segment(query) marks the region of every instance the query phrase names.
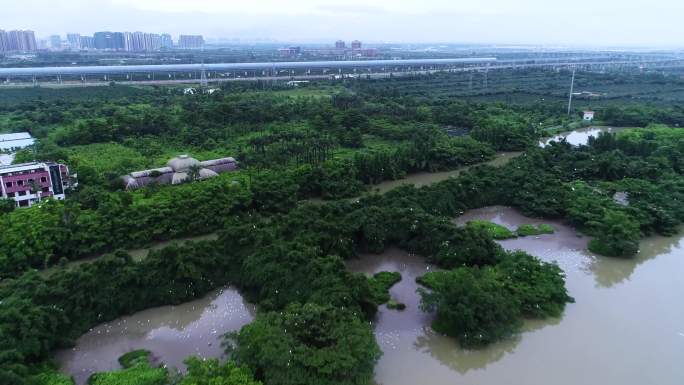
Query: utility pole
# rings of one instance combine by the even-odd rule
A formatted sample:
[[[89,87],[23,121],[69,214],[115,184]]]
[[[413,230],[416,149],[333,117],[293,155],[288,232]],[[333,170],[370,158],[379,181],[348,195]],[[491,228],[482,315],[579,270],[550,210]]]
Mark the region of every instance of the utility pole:
[[[200,83],[201,87],[207,87],[208,83],[207,75],[206,70],[204,65],[204,61],[202,59],[201,70]]]
[[[571,115],[572,101],[574,89],[574,84],[576,69],[577,68],[573,67],[572,77],[570,89],[568,107],[568,116],[570,116]]]

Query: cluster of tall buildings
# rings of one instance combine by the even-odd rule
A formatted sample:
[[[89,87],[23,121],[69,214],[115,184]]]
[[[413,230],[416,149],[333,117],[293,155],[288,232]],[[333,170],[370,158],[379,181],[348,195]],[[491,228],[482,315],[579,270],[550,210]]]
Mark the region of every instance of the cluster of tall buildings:
[[[27,30],[14,30],[8,31],[0,30],[0,52],[21,51],[36,51],[37,47],[35,35],[33,31]]]
[[[12,52],[17,51],[28,52],[47,49],[56,50],[103,50],[137,52],[148,52],[174,48],[185,49],[200,49],[204,47],[204,38],[200,35],[180,35],[176,46],[171,35],[166,33],[161,34],[138,32],[112,32],[108,31],[96,32],[91,36],[81,35],[77,33],[68,33],[64,41],[60,35],[52,35],[47,39],[37,41],[34,32],[29,30],[19,30],[5,31],[0,29],[0,52]]]
[[[176,46],[171,35],[166,33],[162,34],[139,32],[120,32],[102,31],[96,33],[92,36],[86,36],[74,33],[68,33],[66,41],[62,41],[59,35],[55,35],[50,38],[50,48],[55,49],[62,49],[66,48],[75,49],[88,49],[134,52],[143,52],[158,51],[164,49],[171,49],[175,47],[182,49],[196,49],[203,48],[204,44],[204,38],[200,35],[181,35]]]
[[[200,49],[204,47],[204,41],[203,36],[199,35],[179,35],[178,47],[182,49]]]

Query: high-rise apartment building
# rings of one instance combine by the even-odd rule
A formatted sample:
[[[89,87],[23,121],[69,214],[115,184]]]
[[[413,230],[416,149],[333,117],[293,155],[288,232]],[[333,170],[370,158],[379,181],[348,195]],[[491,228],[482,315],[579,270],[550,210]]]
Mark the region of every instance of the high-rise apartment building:
[[[7,32],[3,30],[0,30],[0,52],[6,52],[10,51],[9,46],[9,40]]]
[[[161,48],[161,42],[162,40],[160,35],[158,34],[149,34],[149,39],[150,43],[147,47],[147,51],[159,51]]]
[[[122,32],[113,32],[113,49],[116,50],[122,50],[125,48],[125,44],[124,33]]]
[[[99,49],[111,49],[113,45],[112,40],[113,42],[113,36],[112,32],[106,32],[97,32],[93,34],[94,42],[94,48]]]
[[[80,34],[76,33],[68,33],[67,36],[67,41],[71,50],[79,50],[81,47],[81,38]]]
[[[124,40],[123,50],[131,52],[142,52],[157,51],[161,49],[163,37],[159,35],[140,32],[123,32]]]
[[[200,49],[204,47],[204,41],[203,36],[199,35],[180,35],[178,43],[179,48],[184,49]]]
[[[34,31],[28,30],[24,30],[26,31],[22,31],[23,39],[23,45],[24,51],[36,51],[37,47],[35,35]]]
[[[94,48],[104,50],[125,50],[125,38],[123,32],[114,32],[104,31],[102,32],[96,32],[93,37],[94,41]]]
[[[355,41],[352,41],[351,46],[352,50],[360,50],[362,48],[362,44],[361,41],[357,40],[353,40]]]
[[[337,42],[336,40],[335,47],[337,49],[345,49],[346,47],[345,41],[339,40]]]
[[[29,30],[14,30],[3,34],[3,38],[6,42],[5,43],[6,51],[37,51],[37,46],[34,32]]]
[[[161,35],[161,48],[164,49],[172,49],[173,47],[173,40],[170,34],[165,33]]]
[[[92,36],[80,36],[80,48],[86,50],[95,48],[94,39]]]
[[[53,50],[61,50],[62,48],[62,43],[61,36],[59,35],[51,35],[49,38],[50,44],[50,48]]]

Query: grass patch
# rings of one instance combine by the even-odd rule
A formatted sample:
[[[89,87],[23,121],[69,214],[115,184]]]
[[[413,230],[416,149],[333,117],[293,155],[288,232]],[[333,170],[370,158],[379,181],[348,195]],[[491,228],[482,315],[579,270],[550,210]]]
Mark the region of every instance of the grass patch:
[[[168,371],[163,368],[155,368],[151,367],[147,364],[139,364],[132,367],[118,371],[99,373],[93,374],[88,380],[88,385],[122,385],[126,384],[145,385],[166,385],[169,380]]]
[[[387,308],[389,309],[402,311],[406,309],[406,305],[393,299],[390,299],[387,303]]]
[[[397,272],[387,272],[383,271],[375,274],[373,277],[369,277],[368,280],[371,292],[373,302],[379,305],[390,301],[389,289],[395,284],[401,281],[401,274]]]
[[[120,356],[118,360],[124,369],[117,371],[98,373],[93,374],[87,381],[87,385],[120,385],[125,384],[148,385],[164,385],[168,384],[169,378],[168,372],[165,368],[157,367],[152,367],[149,362],[150,352],[143,349],[132,351]]]
[[[44,372],[32,377],[28,383],[38,385],[75,385],[71,377],[55,371],[50,371],[48,372]]]
[[[554,229],[551,225],[545,224],[540,224],[536,226],[531,224],[525,224],[518,227],[516,231],[517,235],[522,237],[529,236],[533,236],[545,234],[552,234],[556,231]]]
[[[514,238],[517,236],[513,232],[504,226],[487,221],[481,220],[468,221],[467,226],[473,228],[486,231],[493,238],[499,240]]]
[[[142,363],[149,364],[149,359],[151,352],[143,349],[138,350],[134,350],[124,354],[118,358],[118,362],[120,363],[123,368],[130,368],[138,364]]]

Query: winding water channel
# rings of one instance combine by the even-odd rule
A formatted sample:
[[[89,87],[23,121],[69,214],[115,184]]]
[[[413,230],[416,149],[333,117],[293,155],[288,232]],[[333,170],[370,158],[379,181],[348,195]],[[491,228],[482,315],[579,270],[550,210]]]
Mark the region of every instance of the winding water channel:
[[[383,385],[448,384],[562,385],[599,384],[640,385],[644,384],[677,385],[684,383],[684,305],[680,295],[684,290],[684,237],[650,237],[642,240],[640,253],[634,259],[621,259],[596,256],[586,250],[588,239],[561,222],[526,218],[511,208],[496,206],[469,211],[454,221],[459,225],[473,219],[485,219],[514,229],[520,224],[549,223],[557,230],[554,234],[499,241],[505,249],[520,249],[548,261],[557,261],[567,276],[567,289],[577,302],[568,305],[562,317],[557,319],[526,321],[522,333],[481,350],[463,350],[453,339],[439,335],[430,329],[431,316],[420,311],[415,278],[434,268],[419,257],[397,249],[390,249],[380,255],[364,255],[347,263],[350,270],[370,274],[381,271],[399,271],[403,280],[391,289],[391,297],[408,305],[405,311],[390,310],[382,305],[373,324],[377,340],[384,353],[376,368],[376,382]],[[98,326],[80,338],[74,348],[56,353],[56,358],[65,372],[74,376],[78,384],[83,384],[93,372],[118,369],[117,357],[128,351],[143,348],[151,351],[155,360],[181,369],[183,359],[190,355],[221,357],[220,335],[239,328],[254,319],[255,307],[245,302],[235,290],[226,288],[201,299],[180,305],[150,309]],[[451,177],[457,172],[413,175],[401,181],[388,182],[376,187],[383,191],[405,183],[424,185]],[[506,163],[512,156],[499,156],[496,161]],[[145,256],[146,250],[135,251],[137,259]]]
[[[459,168],[455,170],[431,173],[429,172],[421,172],[408,175],[406,178],[397,180],[385,181],[370,187],[372,191],[383,194],[395,188],[405,185],[413,185],[417,187],[421,187],[442,181],[454,177],[467,170],[473,167],[485,164],[490,166],[499,167],[506,164],[516,157],[522,154],[522,152],[498,152],[492,160],[485,162]]]

